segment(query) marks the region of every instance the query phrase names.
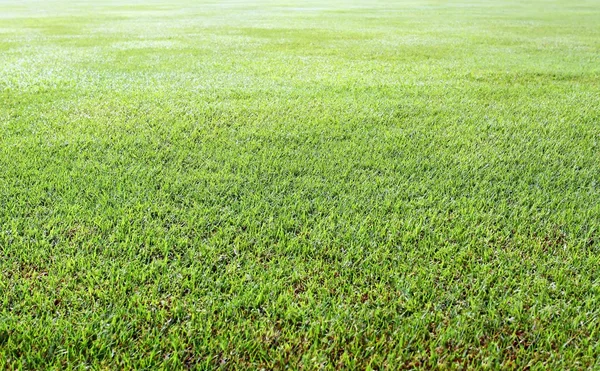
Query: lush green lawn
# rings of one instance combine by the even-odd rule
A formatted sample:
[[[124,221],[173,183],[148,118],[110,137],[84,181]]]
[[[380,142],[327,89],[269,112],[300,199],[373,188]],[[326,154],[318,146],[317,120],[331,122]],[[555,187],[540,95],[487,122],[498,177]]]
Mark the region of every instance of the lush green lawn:
[[[600,4],[597,0],[523,1],[276,0],[230,1],[4,1],[0,3],[0,368],[184,368],[356,368],[471,367],[600,368]]]

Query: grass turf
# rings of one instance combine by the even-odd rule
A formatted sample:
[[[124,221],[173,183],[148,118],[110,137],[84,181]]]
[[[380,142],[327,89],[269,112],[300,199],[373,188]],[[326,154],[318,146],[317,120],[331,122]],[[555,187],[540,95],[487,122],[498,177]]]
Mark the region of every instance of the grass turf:
[[[600,368],[600,5],[595,1],[353,1],[151,2],[84,1],[0,2],[0,368],[284,368],[411,368],[415,367]]]

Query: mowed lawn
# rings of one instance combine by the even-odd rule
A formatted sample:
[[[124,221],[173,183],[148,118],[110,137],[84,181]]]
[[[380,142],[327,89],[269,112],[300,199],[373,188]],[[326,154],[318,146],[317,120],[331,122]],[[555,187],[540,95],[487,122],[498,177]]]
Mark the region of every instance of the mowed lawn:
[[[81,1],[0,1],[0,368],[184,369],[328,369],[473,368],[592,369],[600,367],[600,3],[594,0],[470,1],[411,0]]]

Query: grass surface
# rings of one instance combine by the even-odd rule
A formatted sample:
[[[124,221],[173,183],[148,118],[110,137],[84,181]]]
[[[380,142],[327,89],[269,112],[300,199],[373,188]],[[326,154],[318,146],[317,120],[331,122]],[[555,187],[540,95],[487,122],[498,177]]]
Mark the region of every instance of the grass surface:
[[[0,368],[250,368],[412,368],[416,367],[599,368],[600,345],[600,4],[596,1],[283,1],[110,1],[84,2],[0,1]]]

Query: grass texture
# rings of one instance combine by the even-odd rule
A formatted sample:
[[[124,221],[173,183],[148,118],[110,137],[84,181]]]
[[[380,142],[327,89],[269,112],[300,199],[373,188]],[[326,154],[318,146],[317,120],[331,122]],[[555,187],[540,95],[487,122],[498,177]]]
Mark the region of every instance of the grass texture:
[[[89,1],[0,1],[0,369],[59,369],[391,369],[411,368],[598,369],[600,362],[600,4],[596,0],[468,1],[415,0]]]

